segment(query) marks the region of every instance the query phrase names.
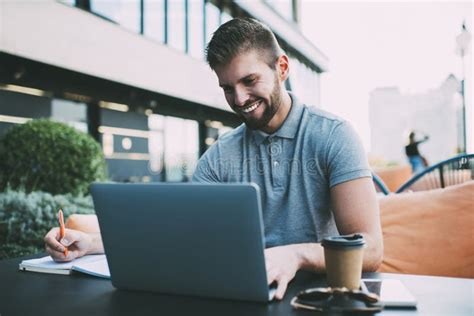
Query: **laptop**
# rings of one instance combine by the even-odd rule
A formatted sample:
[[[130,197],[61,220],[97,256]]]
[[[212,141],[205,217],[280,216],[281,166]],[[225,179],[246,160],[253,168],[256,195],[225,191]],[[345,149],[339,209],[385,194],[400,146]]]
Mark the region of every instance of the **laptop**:
[[[264,253],[264,234],[259,189],[256,184],[236,184],[164,183],[138,184],[94,183],[90,187],[101,231],[104,247],[110,270],[112,283],[117,289],[131,290],[263,302],[273,300],[275,288],[268,286],[266,273]]]

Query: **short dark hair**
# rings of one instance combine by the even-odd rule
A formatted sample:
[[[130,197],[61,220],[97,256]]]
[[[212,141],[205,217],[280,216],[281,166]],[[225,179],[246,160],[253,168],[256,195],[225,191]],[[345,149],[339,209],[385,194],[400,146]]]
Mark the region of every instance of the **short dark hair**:
[[[227,64],[237,55],[254,50],[258,51],[264,57],[264,61],[268,64],[270,68],[274,68],[276,60],[280,55],[282,51],[275,36],[268,26],[254,19],[248,18],[235,18],[221,25],[214,33],[206,49],[206,56],[209,66],[214,70],[219,66]]]

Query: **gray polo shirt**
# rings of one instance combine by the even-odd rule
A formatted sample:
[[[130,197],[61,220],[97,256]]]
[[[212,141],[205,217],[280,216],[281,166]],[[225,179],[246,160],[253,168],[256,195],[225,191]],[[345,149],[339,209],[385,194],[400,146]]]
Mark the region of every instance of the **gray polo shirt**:
[[[223,136],[205,152],[198,162],[193,178],[194,182],[254,182],[260,187],[265,234],[266,247],[309,242],[320,242],[323,237],[338,234],[330,204],[330,188],[343,182],[363,177],[372,177],[364,149],[354,130],[347,122],[327,112],[300,104],[294,96],[290,95],[292,99],[292,106],[288,116],[280,128],[271,135],[249,129],[243,124]]]

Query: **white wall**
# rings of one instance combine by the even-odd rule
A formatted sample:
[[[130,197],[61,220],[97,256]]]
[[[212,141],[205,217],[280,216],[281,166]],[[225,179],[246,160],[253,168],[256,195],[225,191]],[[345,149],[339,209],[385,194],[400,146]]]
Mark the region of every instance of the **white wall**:
[[[400,163],[407,163],[404,148],[408,141],[408,132],[414,129],[428,134],[430,139],[419,146],[420,153],[425,156],[432,164],[451,157],[455,155],[457,146],[460,141],[459,113],[460,107],[457,91],[459,83],[451,80],[446,82],[438,89],[429,91],[424,94],[402,94],[395,88],[376,89],[371,94],[369,108],[371,132],[371,155],[389,161],[396,161]]]

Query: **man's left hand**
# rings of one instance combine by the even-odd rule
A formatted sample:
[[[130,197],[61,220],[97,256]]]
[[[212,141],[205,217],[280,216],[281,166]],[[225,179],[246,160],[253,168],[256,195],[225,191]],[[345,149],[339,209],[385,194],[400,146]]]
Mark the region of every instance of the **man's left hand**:
[[[265,254],[267,275],[268,283],[269,285],[275,281],[278,285],[275,295],[275,298],[279,300],[283,299],[285,293],[289,282],[293,279],[300,266],[299,257],[297,251],[296,245],[289,245],[285,246],[281,246],[265,249]]]

